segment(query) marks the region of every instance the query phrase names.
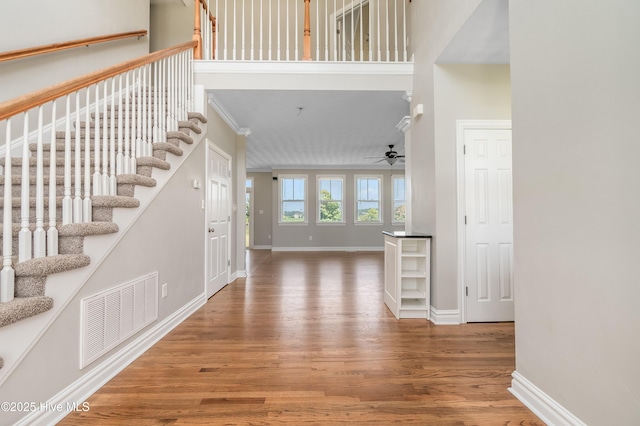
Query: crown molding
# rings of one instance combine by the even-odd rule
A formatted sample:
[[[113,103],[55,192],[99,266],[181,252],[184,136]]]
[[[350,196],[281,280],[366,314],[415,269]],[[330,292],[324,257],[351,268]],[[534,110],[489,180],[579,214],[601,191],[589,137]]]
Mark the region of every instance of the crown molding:
[[[399,122],[396,126],[396,128],[404,133],[405,133],[410,129],[411,125],[411,117],[409,116],[404,116]]]
[[[230,113],[226,109],[217,97],[212,93],[208,93],[208,103],[220,116],[231,128],[235,133],[239,135],[248,136],[251,134],[251,130],[248,128],[241,127]]]

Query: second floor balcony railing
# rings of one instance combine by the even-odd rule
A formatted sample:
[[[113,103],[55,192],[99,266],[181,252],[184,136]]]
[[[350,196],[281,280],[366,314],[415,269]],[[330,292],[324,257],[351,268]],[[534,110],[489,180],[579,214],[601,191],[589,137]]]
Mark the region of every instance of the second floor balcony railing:
[[[309,60],[323,62],[406,62],[410,60],[410,52],[407,35],[407,0],[195,0],[196,8],[194,39],[200,42],[202,54],[201,59],[228,61],[294,61]]]

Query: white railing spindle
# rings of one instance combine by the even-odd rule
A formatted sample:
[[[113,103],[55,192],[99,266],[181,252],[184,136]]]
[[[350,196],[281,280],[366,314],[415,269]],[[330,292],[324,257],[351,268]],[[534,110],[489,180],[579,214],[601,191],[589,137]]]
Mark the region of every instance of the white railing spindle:
[[[3,267],[0,273],[0,302],[5,303],[14,300],[15,282],[15,272],[12,266],[13,262],[13,253],[12,249],[13,243],[13,234],[12,229],[13,225],[12,210],[12,183],[11,171],[12,167],[11,160],[11,117],[6,122],[5,156],[4,177],[4,184],[3,225]]]
[[[116,162],[116,174],[119,175],[123,173],[124,161],[123,149],[124,129],[123,104],[123,76],[121,73],[118,77],[118,132]]]
[[[71,194],[71,115],[71,95],[66,95],[65,122],[65,135],[64,158],[64,192],[62,204],[62,225],[71,224],[73,220],[73,208]],[[50,200],[50,202],[55,202],[55,200]],[[55,168],[55,162],[53,166]]]
[[[76,120],[74,131],[75,140],[74,138],[74,152],[75,165],[74,172],[74,187],[73,210],[73,223],[79,223],[83,222],[82,212],[81,165],[81,140],[80,99],[80,94],[76,92],[75,112]]]
[[[85,96],[85,126],[84,161],[84,196],[82,204],[83,216],[83,222],[92,222],[91,182],[91,125],[90,114],[91,108],[90,96],[91,90],[87,86]],[[97,109],[94,111],[97,116]],[[55,218],[55,210],[54,213],[54,220]]]
[[[116,195],[117,191],[116,172],[116,155],[115,151],[116,145],[115,120],[115,104],[116,100],[115,85],[115,78],[111,78],[111,92],[110,96],[111,102],[109,122],[110,133],[109,144],[109,195]]]
[[[133,132],[132,130],[134,118],[135,115],[133,102],[131,98],[132,96],[130,81],[130,77],[131,71],[127,71],[125,78],[125,101],[124,134],[123,157],[123,168],[122,166],[123,173],[127,174],[131,173],[130,167],[131,165],[130,149]]]
[[[56,200],[57,192],[56,190],[57,186],[57,175],[55,166],[57,157],[56,152],[57,148],[56,131],[56,114],[57,104],[54,100],[52,104],[51,131],[50,140],[50,150],[49,157],[50,161],[49,172],[49,193],[48,216],[49,220],[47,232],[47,256],[53,256],[58,254],[58,240],[57,219],[57,203],[50,201],[52,200]]]
[[[43,107],[41,104],[38,108],[37,138],[36,147],[36,228],[33,234],[33,258],[40,258],[46,256],[46,233],[44,229],[44,165],[43,142]],[[48,202],[55,202],[55,199]]]
[[[29,154],[29,116],[27,111],[24,115],[24,119],[22,161],[21,205],[20,227],[18,248],[19,258],[20,262],[31,259],[32,252],[31,249],[31,233],[29,225],[29,211],[30,207],[29,192],[29,171],[30,167]],[[11,185],[11,178],[5,184]],[[6,231],[11,233],[11,227]]]
[[[93,185],[93,195],[103,195],[102,191],[103,189],[102,184],[102,180],[100,172],[100,133],[100,84],[98,83],[95,88],[95,108],[94,131],[94,162]]]
[[[103,94],[102,105],[103,111],[102,130],[103,134],[102,139],[102,190],[104,195],[111,195],[110,190],[108,162],[109,160],[109,135],[108,114],[108,80],[104,82],[103,89]]]

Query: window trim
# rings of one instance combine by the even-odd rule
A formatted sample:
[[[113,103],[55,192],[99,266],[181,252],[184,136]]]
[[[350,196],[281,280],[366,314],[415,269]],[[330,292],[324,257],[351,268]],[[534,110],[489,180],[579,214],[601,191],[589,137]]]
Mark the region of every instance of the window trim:
[[[339,175],[331,174],[327,175],[316,175],[316,225],[342,225],[346,224],[345,199],[345,181],[346,179],[345,175]],[[341,221],[322,221],[320,211],[321,204],[320,193],[320,181],[328,179],[335,180],[340,180],[341,182],[342,199],[340,200],[341,206]]]
[[[307,225],[309,219],[308,200],[309,196],[308,187],[308,175],[296,174],[280,174],[278,177],[278,224],[287,226],[292,225]],[[283,183],[285,179],[304,179],[304,199],[302,200],[304,204],[304,220],[300,222],[287,222],[283,221],[283,201]],[[289,201],[299,201],[297,200],[286,200]]]
[[[383,186],[384,182],[383,175],[370,175],[354,175],[354,225],[379,225],[384,224],[383,205],[384,201],[384,197]],[[379,206],[379,216],[378,221],[365,222],[358,220],[358,202],[360,201],[358,198],[358,181],[361,179],[377,179],[379,183],[379,192],[378,190],[379,198],[378,202]]]
[[[406,175],[402,174],[403,175],[397,174],[399,175],[391,175],[391,194],[392,192],[391,201],[391,220],[392,224],[402,224],[406,223],[406,207],[407,203],[406,196]],[[404,200],[405,208],[405,221],[397,221],[395,218],[395,205],[396,201],[395,196],[395,178],[402,178],[404,181],[405,196]]]

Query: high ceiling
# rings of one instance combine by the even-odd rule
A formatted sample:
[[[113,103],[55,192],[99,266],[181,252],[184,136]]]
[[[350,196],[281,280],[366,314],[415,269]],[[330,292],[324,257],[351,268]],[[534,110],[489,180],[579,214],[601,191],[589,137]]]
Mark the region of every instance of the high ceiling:
[[[273,168],[337,168],[391,167],[386,163],[377,161],[388,149],[388,145],[394,145],[399,154],[404,154],[404,133],[396,127],[405,116],[409,115],[409,102],[403,98],[403,92],[391,91],[341,91],[217,90],[212,93],[212,101],[235,121],[236,127],[250,129],[250,134],[247,140],[247,168],[255,170],[269,170]],[[402,164],[398,162],[393,168],[403,168]]]
[[[250,134],[247,140],[247,168],[251,170],[270,170],[276,168],[350,168],[391,167],[384,162],[377,162],[392,143],[400,154],[404,154],[404,136],[397,126],[403,118],[410,114],[410,106],[403,96],[404,92],[392,91],[352,91],[248,90],[215,90],[210,93],[210,102],[216,105],[227,119],[232,121],[235,128],[250,129]],[[509,64],[508,0],[483,0],[475,11],[437,60],[441,64],[453,63],[462,64]],[[403,168],[404,164],[398,162],[393,168]]]

